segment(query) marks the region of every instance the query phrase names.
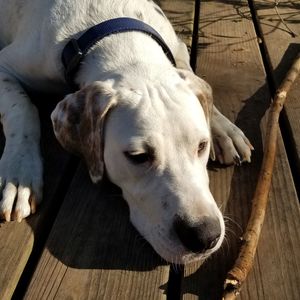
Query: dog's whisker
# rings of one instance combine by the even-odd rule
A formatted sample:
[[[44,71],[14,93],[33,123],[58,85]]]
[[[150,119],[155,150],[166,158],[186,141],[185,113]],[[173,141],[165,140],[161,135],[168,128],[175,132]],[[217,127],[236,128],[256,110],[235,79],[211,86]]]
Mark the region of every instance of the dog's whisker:
[[[227,215],[223,217],[225,222],[226,224],[227,222],[227,227],[229,223],[230,225],[232,224],[236,226],[242,234],[243,230],[242,226],[238,223],[238,222],[231,218]]]
[[[220,210],[221,212],[223,207],[223,206],[227,204],[226,203],[225,201],[221,203],[218,207]]]
[[[229,234],[235,237],[235,238],[239,238],[239,235],[233,230],[227,227],[225,233],[226,236],[230,235]]]
[[[227,249],[226,253],[227,257],[229,255],[229,251],[230,247],[229,242],[227,236],[225,236],[224,239],[224,241],[221,247],[222,250],[225,251],[225,246],[226,244],[226,249]]]

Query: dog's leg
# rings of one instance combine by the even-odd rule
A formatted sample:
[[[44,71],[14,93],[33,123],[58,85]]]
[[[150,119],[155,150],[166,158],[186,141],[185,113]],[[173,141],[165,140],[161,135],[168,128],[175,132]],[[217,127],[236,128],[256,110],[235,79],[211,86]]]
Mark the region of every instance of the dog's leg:
[[[0,218],[7,220],[5,221],[16,220],[20,221],[31,213],[35,212],[36,206],[41,199],[42,193],[42,162],[39,143],[40,139],[40,129],[38,112],[16,79],[0,68],[0,106],[1,120],[6,140],[3,154],[0,163],[0,192],[2,192],[2,198],[0,202]]]
[[[211,124],[211,129],[213,138],[215,154],[217,159],[224,164],[234,164],[240,165],[244,161],[251,162],[251,152],[254,148],[241,130],[223,115],[222,115],[214,105],[213,110]]]

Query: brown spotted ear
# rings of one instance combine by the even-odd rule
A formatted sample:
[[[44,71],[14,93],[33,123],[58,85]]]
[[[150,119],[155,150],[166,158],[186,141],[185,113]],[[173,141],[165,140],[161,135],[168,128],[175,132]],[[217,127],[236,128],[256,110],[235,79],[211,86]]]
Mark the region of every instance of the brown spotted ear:
[[[83,156],[87,164],[90,176],[94,183],[98,182],[102,179],[104,171],[103,149],[104,147],[103,138],[104,132],[104,123],[105,117],[110,109],[117,104],[116,96],[112,88],[101,82],[94,82],[75,93],[67,96],[56,107],[51,115],[54,131],[57,138],[65,149],[76,154]]]
[[[180,69],[178,69],[178,72],[181,78],[185,80],[191,90],[192,90],[199,100],[203,108],[208,124],[210,123],[211,116],[212,112],[213,104],[212,90],[209,84],[207,83],[202,79],[197,76],[192,72],[188,70]]]
[[[209,125],[210,127],[211,116],[212,118],[213,106],[213,99],[212,90],[209,84],[202,79],[197,76],[192,72],[188,70],[180,69],[178,69],[178,72],[181,78],[185,80],[189,87],[197,97],[199,100],[201,104],[204,111],[208,126]],[[215,153],[213,145],[213,141],[211,144],[211,151],[210,155],[212,160],[215,160]]]

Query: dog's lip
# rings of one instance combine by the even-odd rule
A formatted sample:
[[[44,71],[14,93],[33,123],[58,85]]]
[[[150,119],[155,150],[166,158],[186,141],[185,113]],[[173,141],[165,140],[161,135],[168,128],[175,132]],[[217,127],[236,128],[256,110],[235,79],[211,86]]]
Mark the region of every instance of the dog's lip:
[[[202,253],[197,252],[187,251],[184,253],[182,253],[182,255],[180,258],[181,263],[179,264],[187,264],[195,262],[203,262],[214,253],[215,253],[217,249],[215,250],[212,249],[212,250]]]
[[[211,255],[209,254],[200,254],[191,252],[191,253],[188,254],[182,257],[182,264],[186,265],[187,264],[198,262],[203,262]]]
[[[179,241],[171,240],[170,239],[169,243],[163,242],[162,244],[162,239],[159,241],[156,240],[156,243],[153,243],[148,240],[148,241],[152,246],[157,253],[165,260],[169,263],[181,265],[184,265],[189,264],[195,262],[202,262],[218,249],[212,249],[206,252],[202,253],[197,253],[187,250]]]
[[[183,261],[183,264],[187,264],[195,262],[203,262],[209,257],[213,254],[217,252],[220,248],[223,242],[224,238],[224,234],[222,234],[220,238],[218,243],[215,246],[215,247],[203,253],[197,253],[190,251],[186,250],[186,252],[182,254],[181,260]]]
[[[198,262],[201,263],[205,261],[211,254],[202,253],[186,252],[187,253],[183,253],[180,255],[169,256],[164,258],[167,262],[174,264],[182,265],[186,265],[192,263]]]
[[[209,257],[218,250],[221,246],[223,242],[225,234],[225,230],[223,230],[218,242],[215,247],[204,252],[200,252],[196,253],[186,249],[177,237],[175,233],[171,230],[161,224],[157,224],[148,227],[148,231],[146,228],[148,226],[141,227],[136,224],[134,219],[131,218],[131,222],[137,230],[147,241],[152,247],[159,256],[160,256],[166,261],[173,264],[183,265],[188,264],[194,262],[199,262],[203,261]],[[222,223],[221,227],[223,228],[224,224]]]

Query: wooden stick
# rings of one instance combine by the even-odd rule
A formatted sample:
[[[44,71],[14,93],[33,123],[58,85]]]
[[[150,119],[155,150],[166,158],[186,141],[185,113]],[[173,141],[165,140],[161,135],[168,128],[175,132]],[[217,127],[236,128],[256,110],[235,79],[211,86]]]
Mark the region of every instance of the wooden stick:
[[[299,74],[300,70],[300,53],[298,53],[297,57],[292,65],[285,78],[276,92],[274,100],[270,106],[266,131],[266,136],[264,150],[263,160],[254,196],[252,200],[252,205],[251,214],[248,222],[247,227],[242,239],[243,243],[241,247],[239,255],[232,269],[227,274],[224,285],[223,300],[230,300],[235,299],[240,292],[241,287],[253,265],[256,250],[261,230],[264,220],[270,187],[274,164],[276,150],[278,131],[278,122],[280,113],[282,109],[288,93],[293,83]]]

